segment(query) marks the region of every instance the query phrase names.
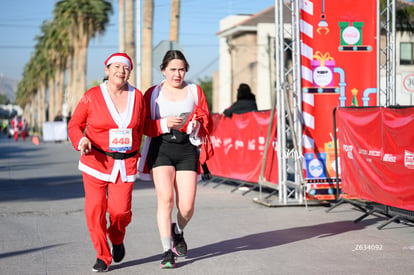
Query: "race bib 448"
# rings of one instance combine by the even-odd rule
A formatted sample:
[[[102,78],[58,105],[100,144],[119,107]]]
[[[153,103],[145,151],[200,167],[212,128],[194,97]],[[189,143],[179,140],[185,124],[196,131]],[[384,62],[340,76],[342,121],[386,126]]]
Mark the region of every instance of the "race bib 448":
[[[113,151],[117,151],[119,152],[131,150],[132,146],[132,129],[110,129],[109,134],[109,150]]]

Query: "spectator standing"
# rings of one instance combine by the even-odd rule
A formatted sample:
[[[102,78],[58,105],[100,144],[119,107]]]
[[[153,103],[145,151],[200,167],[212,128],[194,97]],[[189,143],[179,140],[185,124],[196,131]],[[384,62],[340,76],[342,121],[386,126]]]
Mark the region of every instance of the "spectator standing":
[[[57,121],[64,121],[64,119],[61,111],[58,111],[54,119],[55,123]]]
[[[241,83],[238,88],[237,93],[237,101],[233,103],[230,107],[223,112],[225,116],[230,117],[234,114],[232,113],[240,114],[249,112],[253,111],[257,111],[257,106],[255,96],[251,91],[250,86],[244,83]]]

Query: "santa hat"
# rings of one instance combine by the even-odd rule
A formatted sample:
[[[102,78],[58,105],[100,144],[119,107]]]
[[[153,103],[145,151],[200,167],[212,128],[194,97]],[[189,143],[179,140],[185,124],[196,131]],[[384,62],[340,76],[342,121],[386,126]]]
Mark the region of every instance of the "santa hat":
[[[115,53],[108,57],[108,58],[105,62],[105,66],[109,66],[111,64],[115,62],[120,62],[126,64],[130,69],[131,71],[133,68],[133,64],[131,59],[127,54],[123,53]]]

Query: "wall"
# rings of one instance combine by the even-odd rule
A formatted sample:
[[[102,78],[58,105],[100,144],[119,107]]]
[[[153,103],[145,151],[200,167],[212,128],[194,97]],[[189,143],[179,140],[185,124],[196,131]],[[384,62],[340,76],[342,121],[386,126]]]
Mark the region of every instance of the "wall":
[[[232,102],[236,101],[237,97],[237,89],[241,83],[246,83],[251,87],[252,93],[256,94],[257,78],[257,36],[255,32],[244,32],[240,35],[235,37],[229,41],[230,46],[231,50],[231,75],[232,79],[231,84],[231,100]]]
[[[400,42],[413,42],[413,37],[406,32],[404,33],[397,33],[396,38],[396,72],[397,70],[396,77],[396,104],[401,105],[414,105],[414,92],[408,92],[405,88],[404,90],[403,81],[404,77],[408,74],[414,74],[414,65],[400,65]]]
[[[213,98],[220,98],[214,102],[212,111],[219,113],[223,112],[227,107],[231,105],[232,101],[231,94],[232,87],[231,82],[231,60],[229,48],[227,41],[227,36],[219,36],[219,70],[218,85],[213,82]],[[250,17],[245,15],[232,15],[225,18],[220,21],[220,32],[225,30]]]
[[[255,89],[256,93],[256,99],[257,105],[259,110],[266,110],[271,109],[271,98],[270,94],[273,89],[276,78],[275,71],[275,61],[273,57],[275,56],[274,42],[275,34],[275,25],[267,23],[262,23],[257,25],[257,42],[258,46],[257,53],[257,85]],[[268,52],[269,36],[272,45],[270,53]],[[269,55],[271,58],[271,62],[269,65]]]

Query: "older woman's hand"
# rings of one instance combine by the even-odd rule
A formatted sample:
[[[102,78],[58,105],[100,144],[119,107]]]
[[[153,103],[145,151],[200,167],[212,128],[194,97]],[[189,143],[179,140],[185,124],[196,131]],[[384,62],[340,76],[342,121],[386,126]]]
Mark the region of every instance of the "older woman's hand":
[[[91,143],[89,139],[88,138],[84,138],[81,143],[80,145],[80,149],[81,155],[85,154],[89,154],[87,153],[91,152]]]

